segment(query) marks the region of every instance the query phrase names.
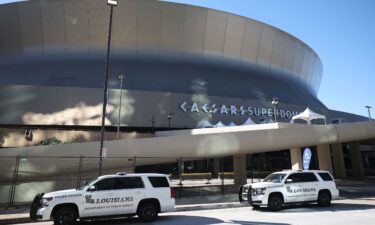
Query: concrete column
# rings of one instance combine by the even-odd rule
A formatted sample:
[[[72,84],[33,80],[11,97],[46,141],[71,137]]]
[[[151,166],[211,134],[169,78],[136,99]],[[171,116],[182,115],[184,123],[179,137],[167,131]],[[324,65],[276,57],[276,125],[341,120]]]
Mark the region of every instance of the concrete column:
[[[292,169],[295,170],[303,169],[302,159],[301,154],[301,149],[299,148],[291,148],[290,151],[290,155],[291,159]]]
[[[218,174],[220,171],[220,158],[214,158],[213,163],[213,172],[212,177],[216,178],[217,176],[218,178]]]
[[[334,177],[337,178],[344,178],[346,177],[346,173],[344,159],[342,147],[342,143],[337,143],[339,144],[333,144],[331,145],[332,147],[333,165],[334,169]]]
[[[234,180],[234,184],[237,185],[242,185],[247,183],[247,178],[246,159],[246,154],[243,154],[239,155],[234,155],[233,158],[233,164]]]
[[[359,142],[353,142],[349,144],[350,154],[352,164],[352,168],[354,177],[363,177],[365,174],[362,159],[360,150],[359,146]]]
[[[320,145],[317,145],[317,152],[319,165],[319,169],[329,171],[332,175],[333,173],[333,171],[331,157],[330,149],[328,144],[324,144]]]

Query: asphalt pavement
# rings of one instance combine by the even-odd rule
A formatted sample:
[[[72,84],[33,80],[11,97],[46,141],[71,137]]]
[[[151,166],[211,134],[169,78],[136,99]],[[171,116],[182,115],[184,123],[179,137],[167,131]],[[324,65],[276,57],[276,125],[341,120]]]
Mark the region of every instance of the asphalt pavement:
[[[251,225],[275,225],[298,224],[351,224],[355,225],[360,224],[375,224],[375,179],[359,179],[357,180],[337,180],[336,182],[340,192],[341,199],[334,201],[331,207],[321,208],[314,204],[288,207],[279,212],[271,212],[266,209],[254,210],[246,204],[239,203],[237,194],[204,196],[176,199],[176,212],[161,214],[158,220],[152,224],[192,224],[196,225],[211,224],[229,224],[234,225],[238,224]],[[34,223],[29,220],[28,207],[21,207],[21,208],[10,210],[0,210],[0,224],[26,224],[31,225],[38,224],[49,225],[54,224],[50,221]],[[142,224],[135,218],[125,218],[121,219],[90,222],[81,222],[78,224],[104,224],[108,225],[117,224]]]

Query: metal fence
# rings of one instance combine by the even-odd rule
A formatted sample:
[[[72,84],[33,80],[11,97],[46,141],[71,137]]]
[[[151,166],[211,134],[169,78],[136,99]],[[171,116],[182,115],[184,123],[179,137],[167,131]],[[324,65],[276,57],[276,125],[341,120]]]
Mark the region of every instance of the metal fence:
[[[15,157],[0,157],[0,169],[2,170],[0,174],[0,206],[5,207],[12,207],[30,204],[36,194],[66,189],[76,188],[83,184],[84,181],[95,179],[98,175],[98,171],[99,157],[77,157],[17,156]],[[234,182],[235,175],[232,167],[225,165],[223,158],[217,159],[187,158],[149,157],[108,157],[103,160],[102,174],[113,174],[117,172],[140,173],[148,172],[159,173],[166,173],[170,175],[172,185],[175,189],[176,198],[220,194],[237,193],[238,189]],[[253,176],[253,171],[250,171],[247,182],[253,182]]]

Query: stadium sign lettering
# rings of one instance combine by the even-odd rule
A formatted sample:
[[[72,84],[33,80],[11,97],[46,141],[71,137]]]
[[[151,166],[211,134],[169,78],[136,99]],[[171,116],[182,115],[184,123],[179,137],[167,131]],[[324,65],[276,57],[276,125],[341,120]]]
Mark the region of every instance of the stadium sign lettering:
[[[180,109],[185,112],[196,113],[201,113],[199,112],[215,114],[217,113],[223,115],[237,115],[244,116],[242,115],[251,116],[267,116],[272,117],[275,112],[276,117],[285,118],[291,118],[295,115],[299,114],[300,112],[290,110],[278,109],[275,110],[271,108],[257,107],[250,106],[246,106],[240,105],[242,106],[229,105],[221,104],[223,105],[211,104],[201,104],[194,102],[190,105],[186,102],[180,103]]]

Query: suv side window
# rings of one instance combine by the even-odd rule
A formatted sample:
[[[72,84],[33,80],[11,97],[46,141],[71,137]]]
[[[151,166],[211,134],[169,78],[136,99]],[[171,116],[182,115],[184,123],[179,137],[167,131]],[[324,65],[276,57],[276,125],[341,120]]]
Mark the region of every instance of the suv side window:
[[[323,181],[333,181],[333,179],[329,173],[321,172],[317,174],[322,178]]]
[[[292,179],[292,183],[305,182],[314,182],[318,181],[318,180],[314,174],[315,173],[307,172],[305,173],[296,173],[289,175],[290,176],[286,179]]]
[[[143,182],[141,178],[142,177],[118,177],[120,178],[115,178],[115,188],[113,188],[117,190],[122,189],[126,189],[143,188],[144,186]]]
[[[106,178],[104,179],[103,179],[94,184],[96,188],[96,191],[113,190],[114,188],[115,182],[115,178]]]
[[[148,177],[148,178],[150,182],[154,188],[167,187],[169,187],[169,185],[168,181],[166,177]]]
[[[293,183],[302,182],[301,179],[300,173],[293,173],[295,174],[290,174],[287,179],[291,179],[292,181],[288,183]]]
[[[308,172],[304,173],[301,173],[301,174],[302,181],[300,182],[317,182],[318,180],[314,173]]]

